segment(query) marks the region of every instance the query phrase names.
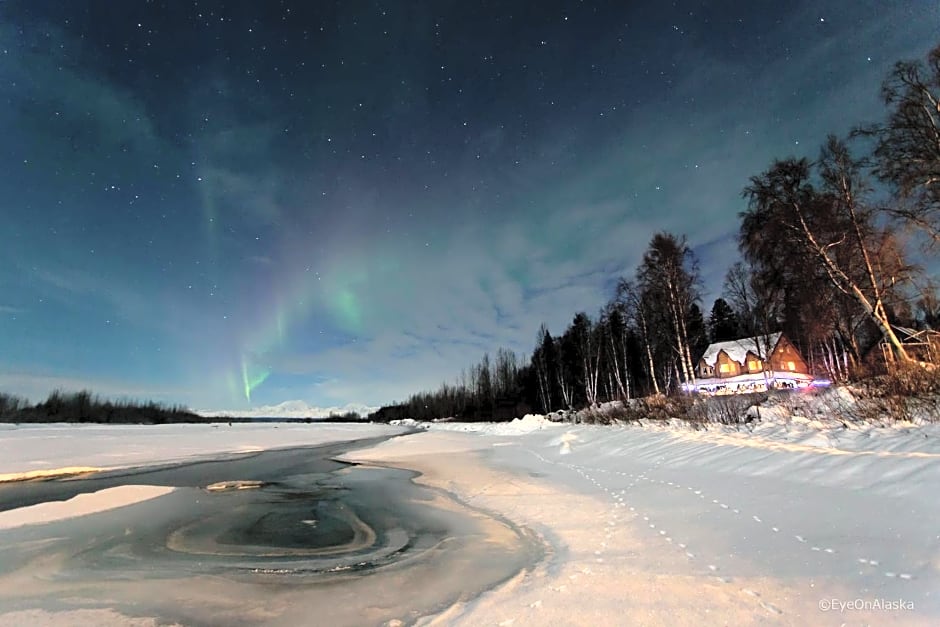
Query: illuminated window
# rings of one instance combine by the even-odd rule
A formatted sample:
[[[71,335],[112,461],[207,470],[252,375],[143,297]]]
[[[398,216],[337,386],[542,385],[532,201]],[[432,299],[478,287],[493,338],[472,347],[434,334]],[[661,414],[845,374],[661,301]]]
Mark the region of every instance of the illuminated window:
[[[748,362],[748,366],[749,370],[754,371],[758,370],[762,367],[762,363],[761,360],[749,360]]]
[[[720,363],[720,372],[725,373],[730,372],[730,364],[726,363],[722,363],[721,365]]]
[[[788,370],[793,371],[795,371],[795,364],[793,361],[789,361],[788,360],[787,365]]]

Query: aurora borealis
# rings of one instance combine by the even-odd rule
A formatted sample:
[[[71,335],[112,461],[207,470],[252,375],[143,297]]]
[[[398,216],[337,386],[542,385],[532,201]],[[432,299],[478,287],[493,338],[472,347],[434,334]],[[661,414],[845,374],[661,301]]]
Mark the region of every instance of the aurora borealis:
[[[722,275],[735,257],[734,234],[747,178],[776,156],[815,156],[824,137],[880,117],[879,83],[896,59],[920,58],[939,40],[940,10],[936,2],[571,2],[199,2],[5,0],[0,9],[0,390],[37,399],[56,387],[185,403],[196,408],[244,408],[297,398],[321,407],[388,402],[455,377],[465,365],[500,346],[528,353],[541,321],[560,331],[578,309],[596,313],[618,274],[631,272],[653,231],[686,233],[701,260],[709,298],[717,295]]]

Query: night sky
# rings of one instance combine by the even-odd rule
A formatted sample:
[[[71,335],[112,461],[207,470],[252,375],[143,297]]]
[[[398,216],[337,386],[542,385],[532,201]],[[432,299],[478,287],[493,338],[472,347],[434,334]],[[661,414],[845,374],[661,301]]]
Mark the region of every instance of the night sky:
[[[734,239],[743,186],[776,157],[815,156],[825,136],[883,116],[878,87],[895,60],[922,58],[940,39],[940,5],[936,1],[770,2],[210,2],[5,0],[0,12],[0,390],[38,400],[54,387],[184,403],[196,408],[244,408],[298,399],[319,407],[385,403],[455,378],[463,367],[501,346],[529,353],[541,321],[560,334],[576,311],[598,312],[618,275],[632,273],[651,235],[660,229],[687,234],[702,264],[707,312],[736,253]]]

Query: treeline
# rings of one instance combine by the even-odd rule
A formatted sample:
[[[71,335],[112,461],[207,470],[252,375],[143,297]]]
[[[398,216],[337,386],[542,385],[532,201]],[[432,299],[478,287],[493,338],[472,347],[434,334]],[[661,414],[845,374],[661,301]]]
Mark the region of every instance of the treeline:
[[[102,400],[87,390],[73,393],[54,391],[43,402],[31,404],[16,396],[0,393],[0,421],[18,423],[54,423],[58,422],[81,423],[129,424],[203,423],[212,422],[212,419],[202,417],[181,406],[169,406],[153,402],[138,403],[134,402]]]
[[[405,402],[381,408],[369,417],[373,420],[455,418],[466,420],[506,420],[535,411],[543,413],[594,405],[600,402],[672,391],[693,376],[694,360],[709,342],[709,328],[699,307],[698,269],[692,252],[684,238],[666,233],[655,234],[633,280],[621,279],[612,299],[593,317],[582,311],[576,314],[564,332],[555,338],[544,324],[539,329],[531,358],[526,361],[507,349],[499,349],[492,361],[488,355],[462,374],[455,384],[443,384],[438,391],[415,394]]]
[[[801,350],[815,372],[839,381],[855,376],[882,361],[879,343],[890,345],[889,358],[905,365],[924,359],[903,344],[894,327],[935,328],[940,324],[940,296],[935,282],[910,260],[917,245],[931,258],[940,243],[940,63],[940,46],[922,62],[898,62],[881,88],[887,114],[883,122],[856,129],[847,138],[827,137],[816,160],[792,158],[776,160],[764,171],[752,177],[742,193],[747,203],[737,236],[741,258],[726,274],[722,297],[713,302],[707,322],[702,312],[698,263],[684,236],[668,233],[654,234],[634,275],[621,278],[612,297],[593,318],[581,311],[557,338],[541,326],[531,358],[526,361],[501,348],[492,362],[487,354],[456,382],[378,410],[371,420],[452,418],[496,420],[509,419],[531,411],[549,412],[646,395],[674,393],[695,379],[695,366],[708,343],[784,331]],[[880,199],[872,193],[877,181],[890,193]]]
[[[361,422],[365,420],[358,412],[351,411],[341,413],[331,412],[329,415],[323,418],[307,418],[303,420],[308,423],[317,422],[342,423],[354,423]]]
[[[382,407],[368,416],[370,420],[386,422],[406,418],[426,420],[447,416],[458,417],[464,420],[508,420],[530,411],[532,407],[532,373],[530,365],[523,364],[514,352],[499,348],[495,360],[491,361],[487,353],[480,362],[462,373],[454,385],[443,383],[438,391],[415,394],[403,403]]]

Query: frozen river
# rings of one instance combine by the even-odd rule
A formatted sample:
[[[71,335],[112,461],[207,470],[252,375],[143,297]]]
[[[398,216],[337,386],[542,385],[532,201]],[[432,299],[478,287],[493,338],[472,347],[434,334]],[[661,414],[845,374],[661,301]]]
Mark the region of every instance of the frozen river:
[[[85,516],[0,531],[0,622],[41,610],[46,618],[69,624],[85,611],[107,608],[116,623],[140,620],[185,624],[306,624],[315,616],[318,624],[344,625],[383,624],[396,620],[410,622],[472,597],[510,578],[540,558],[540,544],[506,520],[466,506],[445,491],[415,484],[413,471],[333,461],[338,454],[377,443],[382,437],[325,446],[234,454],[211,459],[96,473],[80,478],[0,484],[0,511],[126,486],[165,486],[175,488],[162,496]]]

